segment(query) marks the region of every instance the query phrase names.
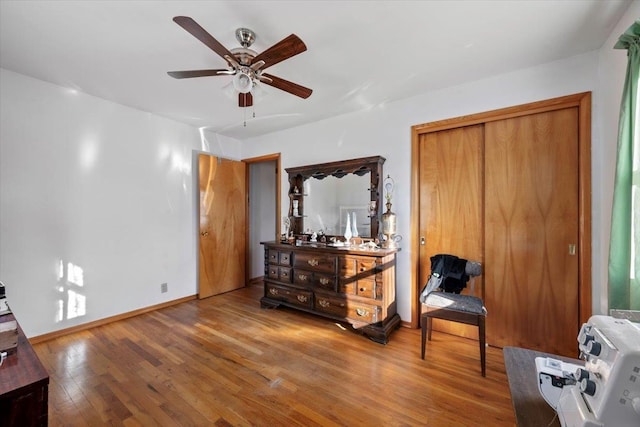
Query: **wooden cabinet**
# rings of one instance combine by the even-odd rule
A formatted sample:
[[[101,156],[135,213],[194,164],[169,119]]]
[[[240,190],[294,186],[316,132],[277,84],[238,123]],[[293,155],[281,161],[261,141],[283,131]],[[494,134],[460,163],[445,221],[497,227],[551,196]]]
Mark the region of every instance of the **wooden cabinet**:
[[[376,342],[386,344],[391,333],[399,324],[400,318],[396,311],[395,288],[395,266],[397,249],[385,249],[365,250],[345,248],[334,248],[318,244],[306,244],[299,246],[264,241],[265,251],[265,264],[264,295],[261,301],[262,307],[275,307],[282,305],[321,315],[333,319],[346,322]]]
[[[9,355],[0,368],[0,426],[46,426],[48,422],[48,392],[49,376],[37,356],[20,327],[18,325],[18,345],[15,351]],[[11,313],[5,316],[13,316]]]

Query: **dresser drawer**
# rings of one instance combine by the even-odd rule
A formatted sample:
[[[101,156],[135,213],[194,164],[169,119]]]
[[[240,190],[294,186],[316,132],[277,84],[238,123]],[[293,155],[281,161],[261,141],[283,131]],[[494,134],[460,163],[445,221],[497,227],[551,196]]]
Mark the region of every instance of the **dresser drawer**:
[[[380,307],[353,302],[343,298],[331,297],[319,295],[315,295],[315,307],[316,311],[323,312],[334,315],[351,319],[359,322],[372,323],[376,323],[379,317]]]
[[[382,280],[381,274],[378,271],[378,264],[375,259],[360,257],[346,257],[341,259],[339,275],[340,279],[339,292],[346,294],[362,296],[368,298],[376,299],[381,297],[381,289],[377,286]]]
[[[336,284],[337,286],[335,275],[333,274],[314,273],[313,279],[313,283],[315,287],[320,288],[334,292],[336,292]]]
[[[310,308],[312,308],[313,300],[313,296],[312,292],[288,287],[275,285],[267,282],[265,291],[266,297]]]
[[[381,287],[377,286],[377,282],[374,280],[348,280],[342,279],[337,292],[349,295],[356,295],[367,298],[375,299],[381,297]]]
[[[343,294],[354,295],[356,294],[356,282],[354,281],[348,281],[342,280],[339,285],[338,288],[338,292]]]
[[[267,274],[269,279],[276,280],[287,283],[292,283],[291,273],[292,269],[287,267],[282,267],[275,265],[270,264],[268,267]]]
[[[272,249],[268,250],[268,264],[277,264],[285,266],[291,266],[291,252],[283,252]]]
[[[375,299],[376,297],[376,290],[377,288],[375,280],[358,280],[355,286],[356,293],[358,296]]]
[[[293,283],[304,286],[313,286],[313,273],[310,271],[298,269],[295,269],[293,275]]]
[[[274,265],[269,264],[267,268],[267,274],[269,279],[278,280],[279,278],[279,267]]]
[[[294,268],[301,268],[318,272],[323,272],[335,274],[337,263],[337,259],[336,255],[316,253],[318,254],[310,253],[294,253]]]
[[[278,267],[279,276],[278,279],[279,281],[287,283],[291,283],[292,281],[292,269],[288,267]]]
[[[341,278],[370,279],[375,278],[378,274],[377,263],[375,259],[368,258],[346,257],[341,259],[339,274]]]
[[[296,268],[292,274],[293,276],[293,283],[303,286],[326,289],[331,291],[336,292],[336,282],[335,275],[327,273],[319,273],[307,270],[302,270]]]
[[[291,266],[291,253],[289,252],[279,252],[278,261],[279,264],[285,266]]]

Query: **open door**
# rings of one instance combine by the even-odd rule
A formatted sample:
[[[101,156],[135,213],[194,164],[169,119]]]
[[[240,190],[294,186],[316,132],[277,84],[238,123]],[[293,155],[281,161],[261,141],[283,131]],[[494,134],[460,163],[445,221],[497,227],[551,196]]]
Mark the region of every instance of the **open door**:
[[[244,287],[246,283],[245,275],[246,249],[246,220],[247,216],[245,163],[221,158],[206,154],[199,154],[199,283],[198,298],[204,298]]]

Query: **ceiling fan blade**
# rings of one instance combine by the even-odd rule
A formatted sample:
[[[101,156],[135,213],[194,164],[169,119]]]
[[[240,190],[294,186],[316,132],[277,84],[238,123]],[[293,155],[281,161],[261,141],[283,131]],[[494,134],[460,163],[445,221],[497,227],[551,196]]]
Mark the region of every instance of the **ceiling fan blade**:
[[[249,107],[253,105],[253,97],[251,93],[247,93],[238,93],[239,105],[239,107]]]
[[[309,97],[312,94],[312,90],[297,84],[275,76],[268,74],[262,74],[260,77],[260,81],[263,83],[274,87],[305,99]]]
[[[177,16],[172,19],[179,25],[207,46],[216,53],[223,58],[227,55],[233,58],[233,54],[228,50],[190,17],[182,16]]]
[[[258,61],[264,61],[265,63],[262,69],[272,66],[284,60],[306,51],[307,48],[303,41],[297,36],[292,34],[261,53],[254,58],[252,62],[254,63]]]
[[[172,71],[168,72],[168,75],[174,78],[179,79],[199,77],[213,76],[224,75],[231,75],[235,72],[227,69],[208,69],[206,70],[200,70],[178,71]]]

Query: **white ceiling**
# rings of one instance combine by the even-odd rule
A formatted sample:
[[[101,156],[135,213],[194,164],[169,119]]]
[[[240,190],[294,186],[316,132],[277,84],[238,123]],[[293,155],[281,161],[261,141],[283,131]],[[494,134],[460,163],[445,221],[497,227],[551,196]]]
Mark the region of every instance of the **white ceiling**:
[[[540,64],[600,48],[628,6],[631,0],[371,1],[0,1],[0,67],[162,116],[239,139],[244,139],[345,113],[373,107],[436,89]],[[269,68],[269,73],[313,89],[313,94],[305,100],[265,85],[265,96],[246,111],[220,89],[231,81],[229,75],[178,80],[168,77],[167,71],[226,67],[225,61],[171,20],[176,15],[190,16],[228,49],[239,47],[234,34],[237,27],[248,27],[258,34],[252,49],[261,52],[293,32],[303,40],[309,50]],[[246,112],[247,126],[242,126]]]

